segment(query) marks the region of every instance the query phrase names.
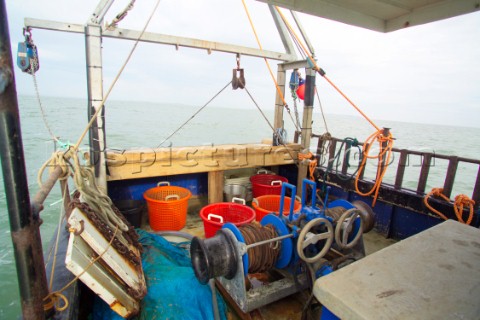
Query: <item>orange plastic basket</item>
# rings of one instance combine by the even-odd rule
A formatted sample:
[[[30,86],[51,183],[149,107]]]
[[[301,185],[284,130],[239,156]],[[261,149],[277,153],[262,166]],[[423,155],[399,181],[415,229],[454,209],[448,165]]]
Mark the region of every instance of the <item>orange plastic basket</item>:
[[[278,216],[280,205],[281,195],[265,195],[253,199],[252,205],[255,210],[256,214],[256,220],[261,221],[264,216],[270,213],[273,213]],[[284,203],[283,214],[288,217],[291,203],[291,197],[284,197]],[[295,199],[294,206],[294,213],[298,212],[301,208],[301,203]]]
[[[188,200],[191,196],[191,192],[185,188],[174,186],[170,186],[169,182],[159,182],[155,188],[148,189],[144,194],[147,204],[149,216],[149,222],[152,229],[156,231],[167,230],[173,230],[177,231],[181,229],[185,226],[188,206]]]

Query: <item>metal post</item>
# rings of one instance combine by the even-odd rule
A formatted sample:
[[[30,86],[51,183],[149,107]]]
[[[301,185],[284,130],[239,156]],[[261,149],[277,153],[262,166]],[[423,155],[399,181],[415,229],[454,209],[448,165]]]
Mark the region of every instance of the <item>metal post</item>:
[[[304,108],[302,125],[301,132],[302,130],[301,139],[301,144],[303,149],[309,149],[312,131],[312,119],[314,99],[316,74],[314,70],[309,67],[306,71],[305,91],[304,104]]]
[[[301,140],[302,152],[308,153],[310,148],[310,144],[312,132],[312,125],[313,107],[315,87],[315,76],[316,74],[314,70],[309,67],[306,71],[305,91],[303,116],[301,132]],[[297,181],[297,195],[302,194],[303,179],[305,178],[308,172],[309,160],[305,159],[299,163],[299,169]]]
[[[38,215],[33,215],[31,210],[21,132],[20,122],[13,67],[5,1],[0,1],[0,10],[1,23],[0,30],[0,151],[6,198],[8,207],[10,226],[16,264],[18,281],[21,298],[22,311],[24,319],[45,319],[43,299],[48,293],[41,240],[39,228],[40,220]]]
[[[283,113],[284,107],[285,107],[282,99],[278,91],[276,90],[275,104],[274,125],[273,123],[274,127],[275,130],[280,128],[280,129],[284,127],[283,118]],[[279,64],[277,68],[277,82],[281,92],[284,97],[285,95],[286,72],[283,66]]]
[[[88,119],[89,121],[97,109],[101,107],[101,103],[103,99],[103,83],[102,60],[102,54],[101,50],[102,36],[101,26],[94,24],[88,24],[85,28],[87,71],[88,101]],[[105,108],[100,113],[90,129],[89,135],[90,155],[90,160],[91,164],[95,169],[95,173],[97,180],[97,185],[105,191],[107,191],[105,157],[105,118],[104,116]]]

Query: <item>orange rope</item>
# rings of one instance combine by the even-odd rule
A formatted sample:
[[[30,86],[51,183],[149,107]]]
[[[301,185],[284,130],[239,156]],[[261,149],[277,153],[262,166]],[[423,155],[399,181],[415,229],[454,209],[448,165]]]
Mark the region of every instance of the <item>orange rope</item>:
[[[390,163],[391,158],[392,154],[393,142],[393,136],[390,134],[387,136],[384,135],[382,129],[369,136],[363,145],[363,158],[356,176],[355,180],[355,184],[356,192],[360,195],[365,196],[369,196],[374,193],[374,198],[372,202],[372,207],[375,206],[378,195],[382,182],[384,176]],[[378,159],[377,171],[376,176],[375,182],[373,186],[369,191],[364,193],[360,191],[358,186],[358,182],[362,173],[365,168],[366,163],[367,159]],[[371,147],[376,140],[379,144],[380,150],[377,155],[371,156],[369,154]],[[385,141],[387,143],[385,147],[384,145]]]
[[[317,71],[328,83],[332,85],[335,90],[340,94],[360,113],[377,131],[381,130],[365,113],[361,111],[359,107],[350,99],[326,76],[324,72],[320,72],[321,69],[313,58],[309,51],[303,43],[295,32],[292,27],[288,22],[286,18],[276,5],[276,9],[282,18],[285,23],[287,27],[296,39],[311,62],[314,66],[313,69]]]
[[[288,105],[281,90],[276,80],[272,70],[266,57],[264,60],[266,64],[272,79],[275,84],[278,93],[282,101],[284,106]],[[263,48],[260,41],[254,25],[248,10],[245,0],[242,0],[243,5],[244,7],[251,26],[255,36],[259,49],[263,51]]]
[[[317,159],[315,159],[313,154],[310,152],[307,154],[298,153],[298,159],[301,161],[306,160],[310,160],[309,165],[309,169],[310,179],[311,181],[315,181],[315,179],[314,174],[316,169],[317,163]]]
[[[463,194],[460,194],[455,197],[454,206],[454,211],[458,221],[465,224],[469,225],[473,219],[474,213],[474,209],[475,201],[472,200],[467,196]],[[445,220],[449,220],[444,214],[439,211],[435,209],[428,203],[428,199],[432,196],[439,197],[447,202],[451,202],[450,198],[443,194],[443,188],[434,188],[424,197],[423,202],[427,208]],[[463,211],[465,205],[469,205],[469,216],[466,222],[463,219]]]

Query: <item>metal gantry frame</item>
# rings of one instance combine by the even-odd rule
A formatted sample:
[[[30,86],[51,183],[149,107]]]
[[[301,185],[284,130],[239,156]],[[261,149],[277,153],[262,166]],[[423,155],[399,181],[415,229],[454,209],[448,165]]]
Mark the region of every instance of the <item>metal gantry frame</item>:
[[[117,28],[113,30],[103,30],[102,25],[103,19],[115,0],[101,0],[94,12],[85,25],[29,18],[25,18],[25,26],[32,28],[85,34],[85,44],[87,67],[88,115],[90,119],[103,101],[103,83],[102,52],[101,45],[103,37],[171,45],[178,47],[185,47],[230,53],[282,61],[277,67],[277,82],[284,96],[285,94],[286,70],[309,67],[306,60],[298,60],[292,40],[285,24],[273,6],[268,5],[286,52],[277,52],[230,44],[149,32],[142,33],[136,30]],[[94,166],[98,185],[106,190],[107,184],[105,157],[105,125],[104,112],[102,111],[97,117],[89,133],[90,157],[91,165]],[[313,106],[313,90],[308,90],[310,83],[307,82],[307,93],[312,92],[311,105],[305,105],[303,116],[302,145],[307,150],[309,145],[311,130],[311,110]],[[279,93],[276,93],[274,128],[283,128],[283,110],[285,106]],[[308,46],[311,47],[303,29],[295,15],[295,20]]]

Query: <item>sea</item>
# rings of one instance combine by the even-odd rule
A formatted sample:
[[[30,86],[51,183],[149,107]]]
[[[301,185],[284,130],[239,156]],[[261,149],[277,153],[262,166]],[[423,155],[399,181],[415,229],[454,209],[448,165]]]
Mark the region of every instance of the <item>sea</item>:
[[[31,198],[38,191],[37,174],[43,163],[49,159],[53,151],[61,145],[53,141],[50,132],[64,144],[75,143],[87,124],[87,103],[85,99],[57,97],[42,97],[43,112],[35,96],[19,96],[19,105],[24,148],[29,187]],[[199,110],[201,106],[194,106],[133,101],[109,101],[106,105],[106,112],[107,147],[112,149],[143,148],[155,148],[179,128]],[[257,108],[240,109],[218,106],[207,106],[176,133],[164,142],[162,146],[180,146],[217,145],[229,143],[258,143],[265,139],[272,139],[272,130]],[[382,126],[391,128],[395,141],[395,147],[475,159],[480,159],[480,128],[462,127],[388,121],[378,121]],[[0,319],[18,319],[21,313],[17,280],[4,185],[0,184]],[[315,109],[313,120],[313,133],[322,134],[328,130],[334,137],[341,138],[351,137],[362,141],[375,131],[363,118],[343,115],[325,114],[325,123],[319,109]],[[44,251],[46,251],[59,219],[61,208],[60,186],[56,186],[45,202],[45,208],[41,213],[42,220],[41,233]],[[471,196],[479,166],[462,163],[458,169],[452,196],[461,193]],[[448,161],[435,160],[430,170],[430,176],[427,183],[427,190],[442,186]],[[403,187],[415,189],[420,169],[421,159],[412,157],[408,162]],[[294,126],[289,116],[285,115],[285,127],[287,131],[287,139],[291,141],[294,133]],[[391,166],[385,177],[386,182],[393,183],[395,174],[395,165]],[[366,177],[374,174],[375,165],[367,166]],[[273,111],[267,109],[264,114],[273,123]],[[352,155],[350,171],[354,171],[357,157]],[[88,151],[87,138],[80,147]],[[311,151],[315,151],[317,140],[313,138]],[[292,109],[292,119],[296,118]]]

